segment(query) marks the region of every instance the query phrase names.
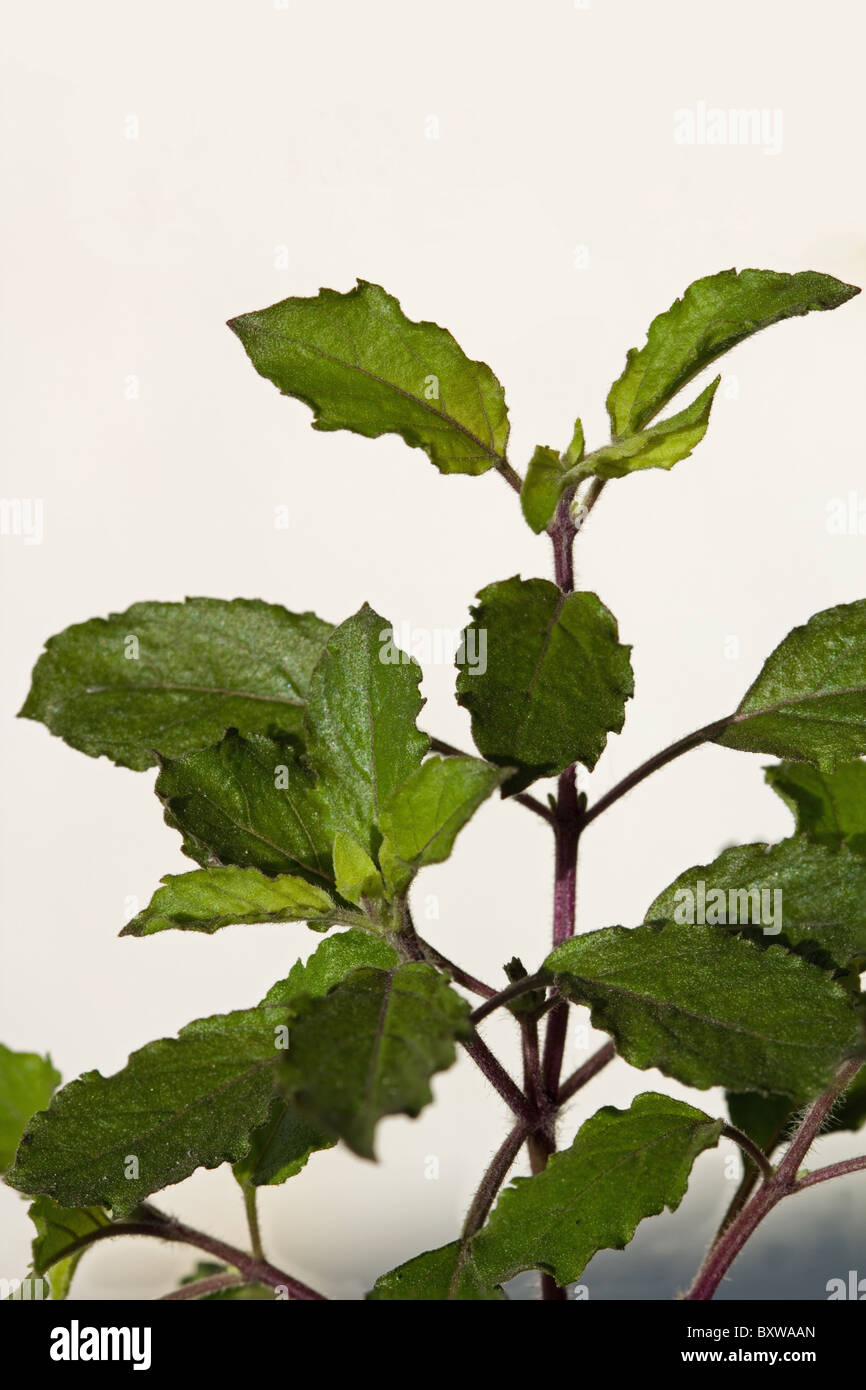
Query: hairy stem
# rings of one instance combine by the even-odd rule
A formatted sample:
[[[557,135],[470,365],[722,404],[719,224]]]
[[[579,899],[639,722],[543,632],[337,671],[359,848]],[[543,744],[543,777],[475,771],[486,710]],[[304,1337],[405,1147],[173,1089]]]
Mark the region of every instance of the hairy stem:
[[[809,1183],[798,1177],[800,1166],[839,1098],[851,1083],[863,1065],[862,1057],[844,1062],[839,1068],[831,1085],[809,1108],[793,1136],[785,1154],[772,1176],[764,1181],[711,1247],[686,1298],[692,1301],[710,1301],[733,1262],[768,1213],[784,1198]]]
[[[538,989],[545,984],[547,977],[542,971],[534,975],[521,978],[500,991],[489,996],[486,1002],[475,1009],[471,1016],[473,1023],[477,1024],[498,1008],[508,1003],[512,1000],[526,993]]]
[[[562,1106],[614,1059],[616,1052],[615,1044],[610,1041],[603,1045],[593,1054],[561,1084],[557,1098],[557,1105]]]
[[[553,947],[563,943],[573,935],[575,925],[577,853],[580,828],[578,816],[579,807],[574,766],[559,777],[555,822],[555,868],[553,926]],[[546,1032],[543,1068],[545,1090],[552,1100],[558,1093],[569,1016],[569,1005],[563,1001],[552,1009]]]
[[[145,1220],[115,1223],[109,1226],[99,1228],[71,1242],[57,1253],[46,1268],[73,1255],[99,1240],[125,1235],[140,1235],[192,1246],[209,1254],[238,1270],[245,1283],[262,1283],[275,1288],[285,1288],[292,1299],[303,1301],[327,1301],[324,1296],[266,1260],[234,1247],[219,1239],[189,1227],[146,1203],[139,1210],[146,1216]]]
[[[769,1159],[755,1142],[743,1131],[728,1122],[723,1126],[721,1134],[736,1143],[749,1157],[766,1180],[773,1177],[775,1171]]]
[[[246,1283],[240,1274],[224,1273],[215,1275],[184,1285],[179,1288],[161,1296],[160,1301],[171,1301],[192,1300],[201,1298],[211,1293],[238,1286],[242,1286]]]
[[[474,1036],[463,1040],[462,1045],[472,1059],[519,1119],[528,1124],[533,1123],[537,1115],[531,1104],[502,1065],[486,1045],[478,1036]]]
[[[866,1170],[866,1156],[860,1156],[827,1165],[799,1178],[794,1185],[794,1190],[800,1191],[820,1183],[858,1171]]]
[[[492,1000],[499,997],[496,990],[475,977],[446,957],[427,941],[416,934],[418,943],[424,956],[432,964],[448,973],[454,981],[462,985],[473,993],[477,994],[486,999]]]
[[[264,1253],[262,1245],[257,1203],[257,1188],[251,1184],[243,1183],[243,1193],[246,1216],[253,1254],[258,1258],[264,1258]]]

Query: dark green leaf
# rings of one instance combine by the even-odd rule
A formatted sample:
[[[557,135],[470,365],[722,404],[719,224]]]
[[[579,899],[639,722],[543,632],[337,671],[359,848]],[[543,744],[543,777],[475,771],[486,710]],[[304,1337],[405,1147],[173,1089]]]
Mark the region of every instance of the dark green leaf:
[[[292,1102],[279,1098],[274,1100],[270,1113],[263,1125],[252,1133],[250,1151],[233,1166],[234,1175],[242,1185],[257,1186],[281,1184],[302,1170],[313,1152],[333,1147],[338,1140],[303,1120]]]
[[[211,933],[231,924],[304,921],[319,927],[329,927],[351,916],[322,889],[302,878],[289,875],[268,878],[256,868],[243,869],[230,866],[196,870],[180,875],[166,875],[148,906],[125,926],[120,935],[146,936],[173,928]]]
[[[286,980],[277,983],[257,1008],[198,1020],[181,1030],[178,1038],[155,1041],[132,1054],[125,1069],[109,1077],[91,1071],[58,1092],[47,1111],[35,1116],[21,1142],[17,1162],[8,1179],[10,1185],[30,1194],[44,1193],[68,1207],[100,1205],[122,1216],[153,1192],[182,1180],[197,1168],[237,1161],[248,1153],[251,1133],[269,1118],[275,1094],[277,1063],[285,1054],[286,1030],[293,1001],[328,989],[348,972],[364,965],[388,968],[395,958],[392,949],[374,936],[355,930],[325,940],[306,964],[298,962]]]
[[[4,1173],[12,1166],[19,1143],[31,1116],[47,1106],[55,1089],[62,1079],[51,1063],[50,1058],[31,1053],[13,1051],[0,1043],[0,1173]]]
[[[858,853],[866,854],[866,763],[856,760],[839,764],[832,773],[823,773],[808,763],[788,761],[765,769],[766,780],[785,802],[794,815],[798,832],[806,833],[813,841],[835,845],[845,842]]]
[[[555,584],[543,579],[523,580],[518,576],[482,589],[470,628],[486,635],[487,669],[460,667],[457,683],[458,701],[471,712],[473,737],[482,754],[495,764],[519,768],[504,785],[506,794],[517,792],[539,777],[557,774],[577,760],[592,769],[604,749],[608,732],[622,730],[625,700],[634,693],[628,647],[619,643],[616,620],[595,594],[586,592],[564,595]]]
[[[368,1301],[446,1301],[450,1299],[469,1301],[503,1301],[506,1297],[500,1288],[486,1286],[479,1276],[471,1257],[461,1260],[461,1243],[456,1241],[437,1249],[425,1252],[381,1276],[367,1296]],[[461,1266],[458,1275],[458,1262]]]
[[[650,468],[669,469],[679,461],[688,457],[705,435],[715,393],[721,378],[717,377],[688,407],[658,424],[632,434],[591,453],[571,472],[571,480],[576,482],[589,475],[605,479],[618,478],[635,471]]]
[[[569,1149],[553,1155],[544,1171],[532,1178],[517,1178],[503,1191],[488,1221],[472,1242],[471,1257],[484,1285],[500,1283],[522,1271],[537,1268],[550,1273],[560,1287],[576,1280],[597,1250],[625,1248],[643,1219],[680,1206],[694,1161],[701,1152],[717,1144],[723,1124],[682,1101],[651,1092],[637,1096],[627,1111],[605,1106],[582,1126]]]
[[[386,838],[379,855],[387,865],[392,884],[402,890],[421,867],[445,860],[451,853],[457,835],[479,807],[505,779],[508,772],[477,759],[462,756],[446,758],[431,757],[394,792],[381,813],[380,826]]]
[[[347,429],[368,437],[397,432],[410,446],[422,448],[442,473],[480,474],[504,460],[509,430],[503,387],[485,364],[468,359],[449,332],[433,323],[409,321],[396,299],[374,284],[362,280],[345,295],[325,288],[314,298],[290,298],[262,310],[229,321],[259,373],[273,382],[283,394],[300,399],[314,411],[314,427],[321,430]]]
[[[843,969],[866,960],[866,861],[843,846],[837,849],[798,836],[773,845],[760,843],[729,848],[710,864],[688,868],[654,900],[646,915],[646,921],[665,920],[681,923],[705,922],[712,927],[757,927],[765,938],[775,939],[820,963],[833,964]]]
[[[645,347],[628,351],[625,370],[610,390],[607,405],[615,440],[643,428],[676,393],[714,360],[748,336],[778,321],[814,310],[837,308],[860,290],[821,273],[803,272],[794,275],[749,269],[740,272],[729,270],[692,282],[681,298],[651,322]]]
[[[866,599],[819,612],[803,626],[793,629],[774,650],[735,713],[715,741],[727,747],[814,762],[822,772],[831,772],[837,762],[866,753]]]
[[[756,1092],[728,1092],[726,1096],[731,1123],[747,1134],[769,1158],[787,1135],[796,1110],[789,1097],[777,1095],[762,1095]]]
[[[662,1072],[701,1090],[719,1084],[730,1089],[785,1093],[806,1100],[825,1088],[842,1057],[855,1046],[858,1037],[856,1008],[850,996],[824,971],[776,945],[763,949],[742,937],[712,926],[667,923],[633,929],[609,928],[576,937],[555,950],[544,964],[556,974],[560,991],[574,1002],[590,1005],[593,1025],[613,1035],[620,1055],[637,1068],[658,1067]]]
[[[157,762],[156,750],[171,758],[216,742],[230,726],[244,733],[299,733],[310,675],[332,628],[311,613],[296,614],[258,600],[192,598],[183,603],[142,602],[121,613],[75,625],[49,640],[34,670],[32,687],[20,715],[40,721],[72,746],[92,756],[106,755],[121,765],[141,771]]]
[[[285,1087],[308,1119],[339,1135],[358,1155],[374,1158],[373,1139],[377,1123],[383,1116],[399,1113],[415,1116],[433,1099],[429,1083],[433,1074],[451,1066],[455,1058],[455,1039],[469,1036],[468,1004],[453,991],[442,976],[425,964],[409,963],[394,969],[364,969],[355,971],[327,995],[296,1007],[292,1029],[292,1045],[282,1068]]]

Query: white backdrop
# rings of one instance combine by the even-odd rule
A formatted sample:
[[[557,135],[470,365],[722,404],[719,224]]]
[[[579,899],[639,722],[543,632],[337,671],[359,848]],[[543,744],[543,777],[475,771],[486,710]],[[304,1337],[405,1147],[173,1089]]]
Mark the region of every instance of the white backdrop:
[[[14,720],[44,639],[69,624],[150,598],[259,596],[338,621],[366,599],[391,619],[430,629],[460,627],[476,590],[496,578],[550,573],[546,540],[531,537],[500,478],[446,478],[399,440],[312,433],[309,412],[255,375],[224,320],[284,297],[374,279],[399,297],[407,314],[448,325],[468,354],[488,361],[505,385],[513,423],[511,457],[522,470],[537,441],[563,447],[580,412],[592,447],[605,440],[605,392],[652,318],[698,276],[731,266],[821,270],[861,285],[866,277],[862,165],[862,9],[852,0],[731,0],[723,7],[686,0],[589,0],[294,3],[269,0],[88,0],[78,5],[7,3],[3,84],[3,497],[44,501],[43,543],[2,535],[2,1039],[15,1048],[49,1051],[67,1080],[85,1068],[119,1069],[130,1050],[201,1015],[250,1004],[319,940],[299,925],[118,941],[118,929],[164,874],[188,868],[152,794],[152,779],[74,753],[37,724]],[[827,532],[833,499],[866,501],[860,416],[866,300],[840,310],[778,325],[729,356],[706,442],[669,475],[652,471],[610,486],[578,543],[579,582],[601,594],[633,648],[637,696],[587,788],[597,795],[654,750],[733,707],[776,641],[815,610],[866,595],[866,535]],[[381,1270],[453,1235],[506,1118],[466,1059],[434,1083],[439,1103],[416,1122],[394,1118],[381,1127],[378,1167],[333,1150],[261,1202],[271,1256],[338,1297],[358,1297]],[[713,748],[693,753],[651,780],[587,831],[580,877],[580,927],[638,922],[654,894],[687,865],[708,860],[727,842],[785,835],[790,817],[762,783],[763,759]],[[488,805],[465,833],[451,862],[426,876],[418,907],[428,937],[484,975],[517,952],[532,967],[548,946],[551,855],[546,827],[516,806]],[[647,1223],[634,1250],[600,1258],[587,1275],[590,1294],[667,1296],[690,1274],[730,1191],[722,1150],[702,1157],[682,1212]],[[92,1252],[78,1276],[80,1296],[154,1297],[195,1260],[193,1253],[128,1240]],[[801,1268],[798,1297],[819,1297],[865,1234],[856,1178],[799,1200],[806,1238],[836,1231],[839,1243]],[[158,1200],[187,1219],[242,1240],[243,1215],[227,1170],[200,1174]],[[775,1216],[734,1271],[729,1291],[784,1292],[788,1216]],[[468,747],[468,721],[453,703],[450,667],[427,671],[425,727]],[[30,1233],[23,1202],[0,1189],[0,1274],[24,1273]],[[698,144],[702,120],[712,108],[764,111],[759,143]],[[670,1082],[617,1065],[573,1105],[570,1129],[601,1103]],[[486,1036],[514,1062],[508,1029],[491,1019]],[[855,1138],[824,1141],[826,1156],[854,1151]]]

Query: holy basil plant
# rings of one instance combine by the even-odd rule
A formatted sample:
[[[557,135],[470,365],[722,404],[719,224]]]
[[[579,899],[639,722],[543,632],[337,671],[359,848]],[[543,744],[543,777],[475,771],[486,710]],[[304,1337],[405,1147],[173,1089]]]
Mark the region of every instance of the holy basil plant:
[[[697,281],[654,321],[608,393],[611,439],[588,450],[580,420],[563,449],[539,445],[521,476],[508,457],[509,418],[501,382],[436,323],[409,321],[396,299],[374,283],[287,300],[229,323],[258,373],[313,410],[315,429],[399,435],[444,474],[497,474],[517,493],[526,523],[552,540],[554,578],[501,574],[479,592],[457,654],[456,700],[469,712],[475,755],[419,729],[421,668],[397,643],[387,618],[366,604],[339,623],[252,600],[150,601],[72,626],[46,642],[22,712],[86,754],[139,770],[157,766],[156,793],[193,866],[164,880],[120,934],[138,939],[169,931],[214,933],[234,924],[305,922],[322,941],[262,998],[138,1048],[113,1076],[91,1071],[63,1086],[49,1058],[0,1048],[0,1156],[8,1184],[33,1200],[33,1277],[61,1299],[89,1246],[123,1234],[185,1243],[210,1256],[171,1297],[324,1299],[327,1295],[266,1259],[258,1227],[257,1188],[286,1182],[335,1143],[374,1161],[380,1122],[392,1115],[416,1116],[433,1101],[432,1080],[465,1052],[511,1110],[511,1128],[483,1173],[461,1230],[376,1278],[370,1300],[504,1300],[515,1275],[538,1270],[542,1297],[561,1301],[598,1250],[624,1248],[641,1222],[682,1202],[694,1163],[724,1137],[742,1150],[741,1185],[686,1297],[708,1300],[759,1221],[785,1196],[866,1165],[866,1156],[805,1172],[802,1163],[820,1133],[866,1122],[862,972],[866,965],[866,648],[866,598],[813,614],[778,644],[736,707],[653,757],[592,804],[577,787],[577,768],[594,769],[635,692],[629,651],[603,598],[574,587],[572,553],[576,533],[610,481],[687,459],[707,431],[719,377],[687,390],[726,350],[780,320],[839,307],[859,291],[825,274],[727,270]],[[575,857],[585,829],[624,794],[675,757],[705,743],[779,758],[766,777],[796,817],[787,840],[729,847],[712,863],[687,868],[650,904],[644,921],[575,935]],[[494,794],[514,800],[547,825],[555,846],[552,948],[527,968],[515,959],[480,981],[419,934],[410,907],[416,878],[454,853],[461,829]],[[190,1228],[152,1204],[153,1194],[217,1165],[231,1164],[249,1220],[249,1249]],[[564,1115],[568,1102],[613,1062],[655,1075],[625,1110],[603,1105],[573,1133]],[[523,1076],[514,1078],[485,1042],[484,1020],[503,1007],[522,1040]],[[574,1007],[609,1039],[570,1076],[561,1074],[569,1016]],[[712,1095],[684,1101],[680,1090],[727,1092],[726,1115]],[[525,1147],[530,1175],[507,1180]],[[542,778],[557,778],[555,796],[529,790]],[[678,1083],[676,1098],[654,1089],[662,1076]]]

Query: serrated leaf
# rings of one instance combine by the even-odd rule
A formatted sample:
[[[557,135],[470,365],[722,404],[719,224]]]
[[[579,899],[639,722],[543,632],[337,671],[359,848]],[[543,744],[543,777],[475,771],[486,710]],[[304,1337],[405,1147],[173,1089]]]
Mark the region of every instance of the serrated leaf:
[[[73,1208],[62,1208],[48,1196],[38,1196],[27,1211],[37,1231],[32,1244],[32,1266],[34,1274],[39,1277],[47,1277],[53,1301],[67,1298],[76,1268],[84,1252],[84,1248],[73,1248],[80,1239],[92,1237],[94,1233],[112,1224],[109,1216],[101,1207]]]
[[[507,1298],[499,1287],[488,1288],[481,1279],[471,1258],[461,1259],[461,1242],[455,1241],[440,1248],[422,1253],[378,1278],[373,1288],[366,1296],[368,1301],[503,1301]]]
[[[122,1216],[155,1191],[181,1181],[199,1167],[212,1168],[225,1161],[234,1162],[248,1154],[251,1133],[269,1118],[276,1091],[277,1062],[285,1055],[285,1033],[293,1000],[326,990],[358,965],[389,965],[396,958],[386,943],[355,929],[325,940],[306,964],[297,963],[286,980],[278,982],[256,1008],[197,1020],[183,1028],[176,1039],[161,1039],[133,1052],[125,1069],[109,1077],[90,1071],[58,1092],[47,1110],[35,1115],[23,1137],[8,1184],[31,1195],[47,1194],[66,1207],[103,1206]]]
[[[797,831],[820,843],[838,845],[844,842],[859,854],[866,854],[866,763],[856,760],[839,764],[832,773],[822,772],[808,763],[788,761],[765,769],[765,778],[790,809],[795,818]]]
[[[738,708],[715,741],[723,746],[812,762],[823,772],[831,772],[837,762],[866,753],[866,599],[821,611],[803,625],[792,630],[774,650]]]
[[[305,697],[312,671],[332,628],[312,613],[297,614],[259,600],[191,598],[182,603],[142,602],[121,613],[71,626],[49,641],[34,670],[31,689],[20,715],[40,721],[75,748],[92,756],[106,755],[119,764],[139,771],[157,763],[156,751],[172,757],[215,743],[232,726],[241,732],[295,735],[300,731]]]
[[[411,963],[392,969],[358,969],[323,997],[299,1004],[294,1013],[291,1048],[282,1067],[284,1085],[303,1115],[341,1137],[359,1156],[374,1158],[373,1140],[377,1123],[383,1116],[400,1113],[415,1116],[433,1099],[429,1081],[434,1074],[453,1065],[456,1039],[470,1036],[469,1007],[440,974],[425,964]]]
[[[502,1193],[489,1220],[472,1242],[471,1256],[480,1277],[489,1286],[529,1269],[541,1269],[551,1274],[560,1287],[575,1281],[597,1250],[625,1248],[641,1220],[678,1207],[686,1190],[693,1163],[700,1153],[717,1144],[723,1124],[682,1101],[651,1092],[637,1096],[627,1111],[605,1106],[582,1126],[569,1149],[552,1155],[544,1171],[530,1178],[517,1177]]]
[[[537,534],[545,530],[553,516],[562,493],[567,484],[567,466],[556,451],[546,446],[536,446],[521,488],[521,505],[524,517],[532,530]]]
[[[0,1173],[4,1173],[12,1166],[19,1143],[32,1115],[46,1107],[62,1077],[53,1066],[49,1057],[27,1052],[16,1052],[0,1043]]]
[[[571,473],[571,481],[578,482],[588,475],[606,479],[622,477],[631,472],[649,468],[670,469],[673,465],[689,456],[706,432],[715,393],[721,379],[717,377],[688,407],[658,424],[624,437],[591,453]]]
[[[401,891],[422,867],[443,861],[450,855],[458,833],[481,805],[505,779],[507,772],[475,758],[459,756],[445,758],[431,757],[392,794],[381,814],[380,824],[385,837],[379,859],[389,866],[386,876]]]
[[[343,831],[373,859],[381,839],[378,823],[382,806],[394,790],[419,766],[430,741],[414,724],[423,702],[418,692],[421,669],[394,646],[391,627],[366,605],[332,633],[311,679],[304,719],[305,756],[301,757],[288,743],[254,735],[246,740],[231,732],[218,746],[164,762],[155,788],[166,806],[166,820],[184,835],[183,851],[203,865],[224,864],[257,868],[269,875],[291,872],[327,889],[336,889],[333,848],[338,832]]]
[[[376,900],[384,897],[384,887],[378,868],[360,844],[342,830],[337,832],[334,845],[334,860],[336,887],[341,896],[353,903],[360,904],[365,900]]]
[[[396,788],[418,767],[429,746],[429,737],[417,730],[415,722],[424,702],[417,689],[422,675],[419,665],[395,646],[392,627],[366,603],[357,613],[334,631],[312,676],[305,714],[305,734],[310,762],[332,807],[336,801],[335,826],[353,837],[373,857],[379,846],[378,823],[381,809]]]
[[[652,902],[645,920],[669,920],[682,923],[702,921],[713,927],[756,927],[764,936],[812,958],[819,964],[834,964],[842,969],[866,961],[866,861],[843,846],[836,849],[797,836],[773,845],[762,843],[731,847],[710,864],[688,868]]]
[[[183,834],[182,851],[203,866],[232,866],[257,869],[266,875],[295,874],[326,890],[335,888],[332,854],[334,832],[330,807],[316,788],[313,776],[296,756],[292,746],[255,734],[246,739],[231,731],[218,746],[164,761],[155,788],[164,805],[166,822]]]
[[[564,594],[555,584],[543,579],[524,580],[518,576],[488,586],[479,593],[470,628],[486,635],[487,670],[460,668],[457,682],[458,702],[470,710],[475,745],[493,763],[518,769],[503,786],[505,795],[519,791],[538,778],[557,774],[577,760],[592,769],[605,747],[608,732],[619,732],[623,726],[625,701],[634,693],[629,648],[619,642],[616,620],[594,593]]]
[[[654,1068],[700,1090],[719,1084],[729,1089],[787,1093],[796,1099],[810,1099],[827,1085],[840,1060],[858,1043],[857,1014],[854,1001],[827,973],[776,945],[763,949],[744,938],[712,926],[668,923],[628,929],[613,927],[576,937],[553,951],[545,963],[566,998],[591,1007],[592,1023],[615,1037],[619,1054],[639,1069]]]
[[[283,874],[271,879],[257,869],[228,866],[195,870],[185,874],[164,876],[149,905],[122,929],[120,936],[145,936],[171,929],[190,930],[212,933],[227,925],[303,921],[325,929],[351,916],[322,889],[299,877]]]
[[[612,387],[606,401],[615,439],[642,429],[677,392],[714,360],[750,335],[774,323],[815,310],[834,309],[858,293],[858,289],[831,277],[811,271],[789,274],[750,269],[737,272],[732,269],[694,281],[671,307],[652,321],[644,347],[628,351],[625,370]]]
[[[501,385],[486,364],[469,360],[448,331],[431,322],[411,322],[403,313],[397,300],[377,285],[361,280],[346,294],[323,288],[316,297],[287,299],[268,308],[233,319],[228,325],[238,336],[257,370],[287,395],[301,400],[315,412],[314,427],[321,430],[348,429],[369,438],[396,432],[411,446],[422,448],[441,472],[479,474],[504,461],[509,431],[506,403]]]

